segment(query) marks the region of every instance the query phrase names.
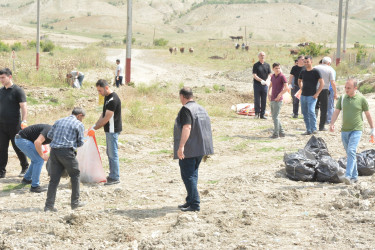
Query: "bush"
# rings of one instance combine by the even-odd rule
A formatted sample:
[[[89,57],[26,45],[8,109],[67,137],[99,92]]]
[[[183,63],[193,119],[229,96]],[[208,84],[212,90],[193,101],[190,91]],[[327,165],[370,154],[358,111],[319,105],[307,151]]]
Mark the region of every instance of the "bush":
[[[167,45],[169,41],[163,38],[159,38],[161,39],[155,39],[153,43],[155,46],[165,46]]]
[[[0,52],[9,52],[11,50],[8,44],[3,43],[5,42],[0,41]]]
[[[27,48],[30,49],[36,48],[36,41],[34,40],[30,41],[27,41]]]
[[[356,49],[357,49],[356,62],[359,63],[367,56],[367,51],[364,45],[358,45]]]
[[[374,87],[372,85],[368,84],[363,84],[365,85],[360,86],[359,90],[362,94],[373,93],[374,91]]]
[[[300,49],[299,54],[300,55],[309,55],[314,57],[322,55],[326,55],[329,54],[330,50],[330,48],[326,48],[322,45],[311,42],[309,45],[304,47]]]
[[[105,38],[112,38],[112,35],[110,33],[106,33],[102,36]]]
[[[131,44],[134,44],[136,40],[136,39],[132,37],[132,41]],[[126,44],[127,40],[126,36],[123,40],[123,43]]]
[[[15,51],[19,51],[23,49],[23,47],[21,43],[22,42],[18,42],[14,43],[11,47],[11,49]]]
[[[51,52],[55,47],[55,46],[52,41],[48,40],[49,41],[41,42],[40,43],[40,48],[41,48],[43,52]]]

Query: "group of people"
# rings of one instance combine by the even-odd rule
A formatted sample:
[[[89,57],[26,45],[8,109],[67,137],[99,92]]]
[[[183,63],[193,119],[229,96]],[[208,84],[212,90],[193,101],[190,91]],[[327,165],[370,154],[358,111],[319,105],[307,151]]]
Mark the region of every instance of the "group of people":
[[[331,66],[331,57],[324,57],[317,66],[313,67],[312,56],[299,56],[291,70],[289,80],[289,82],[281,71],[279,63],[273,63],[272,67],[273,73],[271,75],[271,69],[269,64],[265,62],[265,53],[261,51],[258,55],[259,61],[253,65],[254,91],[254,100],[255,118],[266,119],[265,115],[267,94],[271,102],[271,112],[274,125],[273,133],[270,138],[285,137],[285,131],[280,122],[279,115],[282,104],[283,96],[287,91],[291,92],[293,100],[293,118],[298,118],[299,104],[300,102],[306,130],[302,135],[307,135],[316,134],[320,131],[327,131],[324,125],[328,124],[332,133],[335,129],[335,124],[340,112],[343,112],[341,134],[342,141],[347,154],[347,162],[346,173],[342,180],[345,184],[350,184],[358,181],[358,173],[356,159],[356,150],[362,134],[363,126],[363,120],[362,113],[364,112],[371,129],[371,135],[375,137],[375,131],[369,108],[368,103],[364,96],[357,91],[358,87],[358,82],[354,79],[349,79],[345,85],[345,94],[338,98],[335,79],[337,74]],[[320,109],[320,118],[318,128],[317,125],[317,117]],[[334,113],[334,100],[338,99]]]

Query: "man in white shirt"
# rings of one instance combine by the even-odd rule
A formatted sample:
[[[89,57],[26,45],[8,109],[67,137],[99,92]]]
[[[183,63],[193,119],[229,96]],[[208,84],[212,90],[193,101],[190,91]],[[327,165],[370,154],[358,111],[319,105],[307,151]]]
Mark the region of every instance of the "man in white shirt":
[[[117,59],[116,62],[117,65],[115,73],[116,76],[115,77],[116,86],[119,87],[121,84],[122,86],[122,81],[124,74],[124,69],[122,65],[120,63],[120,59]]]

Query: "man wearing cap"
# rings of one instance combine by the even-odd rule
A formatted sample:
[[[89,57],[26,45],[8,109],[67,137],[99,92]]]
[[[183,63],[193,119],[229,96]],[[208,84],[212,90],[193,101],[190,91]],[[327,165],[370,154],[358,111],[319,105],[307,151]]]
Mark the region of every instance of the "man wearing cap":
[[[327,119],[328,98],[330,85],[332,86],[334,94],[334,98],[337,99],[336,88],[334,74],[331,67],[328,65],[331,61],[331,57],[325,57],[322,59],[322,63],[315,67],[321,74],[322,77],[324,81],[324,85],[322,90],[319,94],[317,102],[320,104],[316,105],[320,108],[320,112],[319,131],[325,131],[328,130],[324,127],[326,123]],[[316,114],[318,114],[318,109],[315,110]]]

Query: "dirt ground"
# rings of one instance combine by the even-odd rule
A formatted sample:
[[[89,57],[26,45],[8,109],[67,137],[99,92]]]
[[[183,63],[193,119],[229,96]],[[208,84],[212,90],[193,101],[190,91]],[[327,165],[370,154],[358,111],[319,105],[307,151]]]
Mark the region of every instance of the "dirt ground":
[[[119,153],[124,160],[120,162],[121,184],[106,187],[101,184],[81,184],[81,200],[88,202],[87,206],[74,211],[70,209],[70,198],[69,179],[62,179],[58,190],[56,203],[57,213],[43,213],[46,193],[37,194],[29,192],[29,185],[12,191],[4,191],[8,185],[20,184],[21,178],[17,177],[20,169],[16,156],[11,148],[6,178],[0,180],[0,239],[0,249],[273,249],[326,249],[375,248],[375,241],[373,235],[375,224],[375,192],[374,177],[360,177],[359,184],[351,185],[292,181],[286,178],[282,155],[302,149],[310,137],[300,135],[304,130],[303,118],[291,119],[292,107],[290,103],[282,106],[281,120],[287,134],[285,138],[270,140],[273,125],[272,120],[259,120],[244,116],[220,117],[211,116],[214,139],[215,154],[200,166],[198,189],[201,197],[201,211],[184,213],[177,210],[177,205],[183,203],[186,193],[180,177],[178,163],[167,152],[172,150],[172,136],[160,140],[153,137],[155,131],[123,131],[120,137],[121,143]],[[205,70],[193,67],[168,63],[155,52],[147,50],[147,57],[140,57],[132,62],[146,65],[156,71],[155,63],[169,69],[169,74],[162,70],[157,79],[178,85],[181,81],[190,86],[211,86],[215,84],[224,85],[228,91],[251,92],[250,71],[225,73]],[[320,132],[318,136],[326,141],[329,151],[334,158],[345,156],[339,133]],[[374,148],[365,132],[359,146],[359,151]],[[47,173],[44,168],[41,175],[41,183],[44,188],[48,185]],[[221,100],[227,101],[230,110],[232,97],[224,92]],[[100,147],[104,165],[108,164],[104,147]],[[375,103],[373,96],[367,96],[372,110]],[[88,101],[87,106],[96,104]],[[146,82],[152,79],[140,80]],[[85,90],[91,93],[92,89]]]

